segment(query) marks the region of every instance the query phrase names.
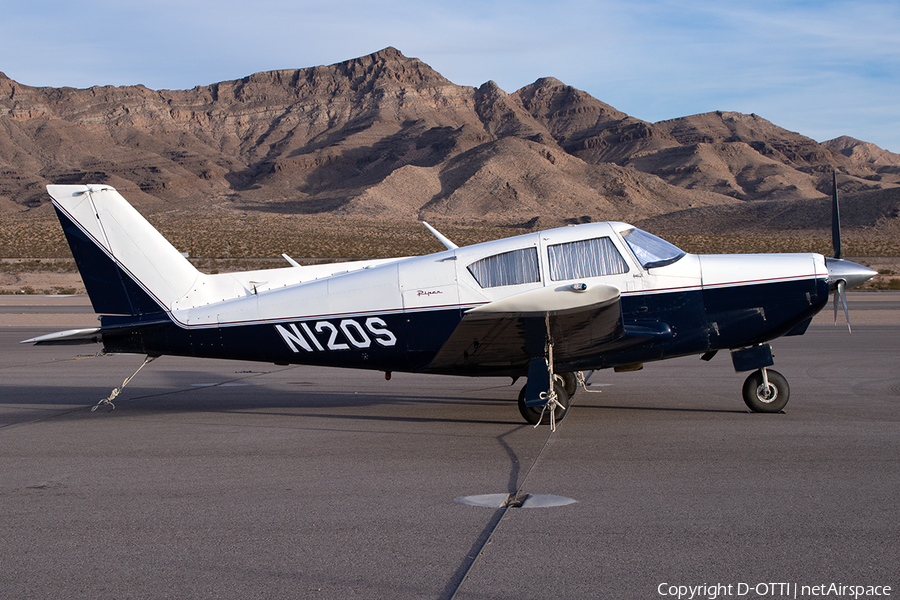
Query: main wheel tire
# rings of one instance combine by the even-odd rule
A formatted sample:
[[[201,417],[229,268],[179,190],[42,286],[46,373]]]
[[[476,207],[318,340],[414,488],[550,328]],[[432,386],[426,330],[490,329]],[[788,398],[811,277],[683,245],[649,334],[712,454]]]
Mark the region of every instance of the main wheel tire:
[[[518,405],[520,413],[529,424],[533,425],[550,423],[550,412],[544,410],[544,406],[529,407],[525,405],[525,393],[526,387],[523,387],[519,394],[518,401]],[[557,400],[561,406],[557,406],[554,412],[555,421],[559,423],[569,411],[570,400],[564,386],[559,382],[554,382],[554,390],[557,396]]]
[[[768,388],[764,388],[762,371],[755,371],[748,376],[743,385],[743,398],[746,404],[753,412],[768,413],[776,413],[782,411],[789,399],[790,389],[787,380],[778,372],[771,369],[767,369]]]

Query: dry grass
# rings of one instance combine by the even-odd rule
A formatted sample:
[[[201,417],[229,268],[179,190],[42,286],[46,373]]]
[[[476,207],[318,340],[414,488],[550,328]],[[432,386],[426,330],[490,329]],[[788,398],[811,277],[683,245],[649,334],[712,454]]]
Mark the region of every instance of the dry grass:
[[[19,215],[4,215],[0,222],[0,258],[72,258],[58,220],[54,217],[27,218]]]
[[[278,257],[284,252],[296,259],[371,258],[427,254],[444,248],[419,222],[395,222],[314,215],[277,215],[262,213],[240,213],[221,211],[201,214],[185,213],[149,215],[150,222],[180,250],[194,257],[219,258]],[[13,214],[5,217],[0,224],[0,257],[17,259],[72,258],[58,222],[54,217],[27,218]],[[707,235],[666,235],[667,239],[690,253],[754,253],[815,252],[831,255],[831,237],[775,236],[744,237]],[[438,223],[432,223],[459,246],[526,233],[533,229],[476,224]],[[879,239],[845,232],[844,254],[848,256],[900,256],[900,244],[890,239]],[[37,268],[48,269],[53,267],[46,265]]]
[[[373,220],[300,215],[246,214],[223,212],[203,215],[181,214],[150,215],[148,220],[177,248],[193,257],[235,258],[254,257],[278,257],[284,252],[295,258],[373,258],[425,254],[444,248],[418,221],[391,223]],[[4,217],[0,224],[0,258],[72,258],[56,217],[27,218],[14,215]],[[524,229],[494,227],[482,225],[469,226],[449,225],[441,229],[460,246],[525,233]]]
[[[277,215],[253,213],[242,215],[225,213],[217,215],[214,219],[182,217],[175,221],[160,217],[151,217],[150,221],[178,248],[193,257],[271,257],[286,253],[298,260],[305,258],[345,258],[349,259],[374,258],[425,254],[441,250],[443,246],[418,222],[393,222],[312,215]],[[450,225],[443,233],[461,245],[516,235],[524,230],[481,226],[463,227]]]
[[[77,272],[77,268],[74,259],[70,258],[43,258],[39,259],[31,258],[15,258],[11,259],[5,258],[0,260],[0,273],[7,274],[36,273],[73,273]]]
[[[247,212],[212,211],[204,213],[149,214],[149,221],[181,251],[187,252],[199,270],[209,273],[283,267],[286,263],[279,256],[284,252],[303,264],[333,260],[349,260],[425,254],[442,250],[443,246],[418,222],[395,222],[314,215],[281,215]],[[0,226],[0,276],[12,276],[18,281],[23,273],[73,273],[77,271],[58,221],[50,216],[5,215]],[[665,237],[689,253],[731,253],[817,252],[827,256],[831,254],[831,239],[823,234],[818,236],[742,237],[699,235],[669,235]],[[527,228],[493,226],[483,223],[466,225],[448,221],[432,223],[459,246],[530,232]],[[900,243],[845,232],[844,255],[855,257],[900,256]],[[82,286],[58,285],[39,288],[4,286],[0,293],[62,293],[83,292]],[[900,279],[892,272],[882,274],[870,283],[870,288],[897,289]]]

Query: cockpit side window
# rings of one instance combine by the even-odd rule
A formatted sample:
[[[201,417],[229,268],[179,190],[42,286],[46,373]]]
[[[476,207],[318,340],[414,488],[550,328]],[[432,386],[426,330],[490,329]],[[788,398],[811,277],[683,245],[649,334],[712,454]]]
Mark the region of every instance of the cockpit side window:
[[[674,263],[683,257],[686,253],[672,244],[662,239],[637,228],[631,228],[620,234],[645,269],[664,266]]]
[[[594,277],[626,273],[630,270],[627,264],[611,240],[607,237],[602,237],[548,246],[549,269],[551,280],[555,281],[589,277]]]
[[[540,282],[537,249],[533,247],[529,247],[484,258],[467,266],[469,271],[481,287],[486,288]]]

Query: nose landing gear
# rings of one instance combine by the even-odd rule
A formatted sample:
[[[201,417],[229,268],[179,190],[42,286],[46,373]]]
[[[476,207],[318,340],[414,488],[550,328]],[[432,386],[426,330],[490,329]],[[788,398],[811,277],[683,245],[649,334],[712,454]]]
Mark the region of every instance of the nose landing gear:
[[[776,371],[769,368],[774,364],[774,357],[770,344],[760,344],[739,350],[732,350],[732,359],[736,372],[753,371],[744,382],[742,393],[744,402],[752,412],[771,413],[781,412],[789,400],[790,390],[786,378]]]
[[[776,413],[781,411],[789,401],[790,389],[786,378],[776,371],[766,367],[762,367],[748,376],[743,385],[743,398],[745,403],[751,411],[765,413]]]

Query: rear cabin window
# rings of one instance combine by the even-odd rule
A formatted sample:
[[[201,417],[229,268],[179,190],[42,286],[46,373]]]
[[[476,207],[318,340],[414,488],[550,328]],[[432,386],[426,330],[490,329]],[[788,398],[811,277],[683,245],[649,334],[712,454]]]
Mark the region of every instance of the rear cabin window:
[[[611,240],[607,237],[602,237],[549,246],[548,251],[550,278],[554,281],[621,274],[629,272],[629,267]]]
[[[532,247],[499,254],[482,259],[469,265],[468,270],[482,288],[486,288],[540,282],[537,249]]]

